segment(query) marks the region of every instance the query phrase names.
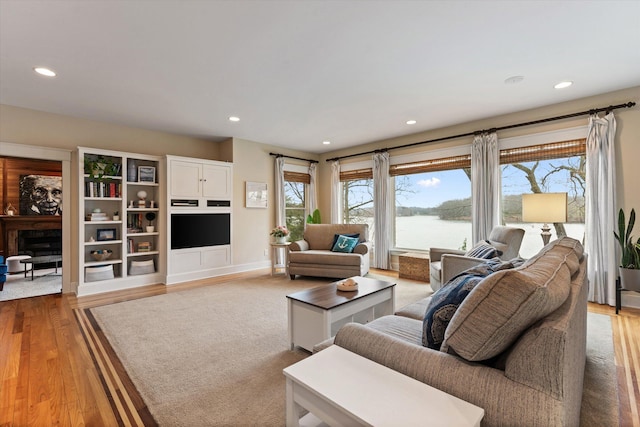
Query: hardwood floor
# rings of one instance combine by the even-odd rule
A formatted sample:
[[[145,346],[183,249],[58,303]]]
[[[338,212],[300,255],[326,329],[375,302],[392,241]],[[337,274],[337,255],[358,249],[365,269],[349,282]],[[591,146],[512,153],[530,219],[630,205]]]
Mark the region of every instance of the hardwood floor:
[[[153,422],[126,411],[125,417],[113,410],[114,400],[113,395],[119,395],[121,387],[126,389],[126,380],[104,377],[96,367],[100,360],[94,358],[88,347],[92,341],[82,326],[82,319],[75,314],[74,310],[177,291],[213,283],[208,280],[169,287],[161,285],[150,286],[134,290],[78,299],[71,295],[57,295],[31,298],[0,303],[0,426],[96,426],[147,425]],[[589,304],[589,311],[611,316],[616,357],[620,406],[620,426],[640,426],[640,393],[638,381],[640,374],[640,310],[624,309],[617,317],[612,307]],[[242,274],[217,280],[221,282],[247,276]],[[139,409],[143,402],[132,402]]]

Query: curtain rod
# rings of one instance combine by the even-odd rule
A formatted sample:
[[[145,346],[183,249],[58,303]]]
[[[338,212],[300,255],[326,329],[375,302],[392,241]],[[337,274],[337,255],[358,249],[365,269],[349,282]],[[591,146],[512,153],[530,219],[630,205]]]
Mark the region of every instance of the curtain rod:
[[[310,163],[320,163],[316,160],[313,160],[296,157],[285,155],[277,153],[268,153],[272,156],[274,156],[277,158],[282,157],[299,160],[304,161],[306,161]]]
[[[635,101],[622,104],[614,105],[564,115],[526,122],[483,130],[474,131],[461,134],[444,137],[423,141],[387,148],[372,150],[360,153],[336,157],[325,160],[328,162],[333,161],[391,150],[411,147],[424,144],[438,142],[486,133],[492,133],[497,131],[538,124],[586,115],[592,115],[604,111],[609,112],[615,109],[624,108],[630,108],[636,105]]]

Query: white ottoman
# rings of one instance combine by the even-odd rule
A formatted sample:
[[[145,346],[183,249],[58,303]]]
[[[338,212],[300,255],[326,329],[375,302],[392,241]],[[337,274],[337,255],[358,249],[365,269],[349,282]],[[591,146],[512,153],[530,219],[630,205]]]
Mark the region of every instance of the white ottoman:
[[[21,264],[19,261],[32,258],[31,256],[25,255],[19,255],[13,256],[7,258],[8,273],[21,273],[25,271],[25,265],[28,272],[33,268],[33,264],[29,263],[25,264]]]

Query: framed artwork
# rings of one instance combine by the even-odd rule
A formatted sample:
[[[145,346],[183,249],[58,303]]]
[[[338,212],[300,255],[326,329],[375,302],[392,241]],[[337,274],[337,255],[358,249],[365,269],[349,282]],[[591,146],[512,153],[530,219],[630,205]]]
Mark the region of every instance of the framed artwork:
[[[19,200],[19,211],[20,215],[62,215],[62,176],[32,175],[20,175],[19,188],[20,193]]]
[[[267,184],[258,182],[252,182],[246,181],[246,208],[267,208],[268,197],[267,188]]]
[[[111,228],[107,229],[98,229],[97,232],[97,241],[105,241],[116,240],[116,229],[114,228]]]
[[[142,182],[155,183],[155,178],[156,168],[152,166],[139,166],[138,169],[138,182]]]

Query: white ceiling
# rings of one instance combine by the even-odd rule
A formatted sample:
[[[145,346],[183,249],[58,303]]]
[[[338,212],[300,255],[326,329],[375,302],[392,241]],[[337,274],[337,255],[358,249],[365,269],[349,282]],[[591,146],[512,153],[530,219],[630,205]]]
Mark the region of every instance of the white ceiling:
[[[379,140],[640,85],[640,1],[196,1],[190,0],[154,1],[0,0],[0,103],[66,115],[218,140],[232,136],[269,144],[318,153]],[[59,73],[56,78],[42,78],[31,70],[36,66],[47,66]],[[569,89],[555,90],[552,86],[563,79],[576,82]],[[503,80],[516,75],[526,76],[522,83],[507,85]],[[239,123],[227,121],[232,114],[241,118]],[[418,121],[412,127],[404,123],[410,118]]]

